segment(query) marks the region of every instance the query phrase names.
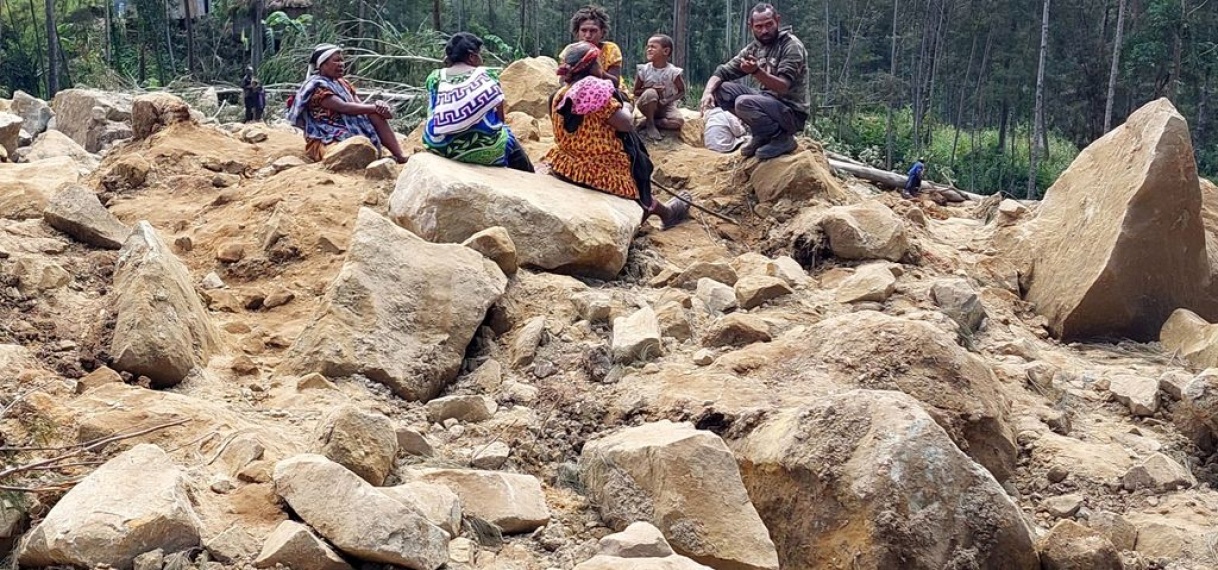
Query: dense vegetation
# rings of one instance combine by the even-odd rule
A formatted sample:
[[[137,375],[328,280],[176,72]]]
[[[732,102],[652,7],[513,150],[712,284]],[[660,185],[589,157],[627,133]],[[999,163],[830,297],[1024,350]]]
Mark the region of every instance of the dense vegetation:
[[[1026,193],[1029,156],[1038,147],[1037,193],[1042,192],[1081,147],[1103,134],[1109,102],[1114,126],[1142,103],[1168,96],[1189,120],[1202,173],[1218,174],[1218,140],[1210,100],[1218,57],[1218,3],[1205,0],[1058,0],[1050,5],[1044,60],[1044,135],[1034,144],[1037,76],[1044,0],[816,0],[775,3],[808,49],[815,115],[808,128],[834,148],[895,169],[921,155],[932,160],[931,176],[984,192]],[[330,0],[309,6],[307,0],[196,0],[187,19],[180,0],[0,0],[0,91],[20,89],[43,96],[73,84],[125,89],[237,81],[243,66],[254,62],[268,84],[297,82],[309,44],[337,40],[362,52],[357,73],[377,87],[402,93],[412,90],[434,63],[445,34],[464,29],[482,34],[502,62],[522,55],[555,54],[569,39],[568,18],[582,0]],[[628,70],[641,61],[645,39],[657,30],[674,35],[691,86],[701,85],[718,64],[750,39],[744,20],[752,0],[603,0],[614,24],[609,36],[625,48]],[[1114,52],[1118,55],[1111,99],[1108,95]]]

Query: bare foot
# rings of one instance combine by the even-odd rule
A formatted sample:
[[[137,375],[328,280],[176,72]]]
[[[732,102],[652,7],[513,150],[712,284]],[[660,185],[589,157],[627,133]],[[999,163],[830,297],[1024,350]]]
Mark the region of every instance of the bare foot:
[[[645,134],[648,138],[652,140],[657,141],[662,139],[662,135],[654,125],[650,125],[645,129]]]

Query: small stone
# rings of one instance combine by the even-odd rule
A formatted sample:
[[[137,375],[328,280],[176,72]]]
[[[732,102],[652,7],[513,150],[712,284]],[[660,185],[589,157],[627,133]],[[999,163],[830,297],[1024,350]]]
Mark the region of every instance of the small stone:
[[[457,420],[461,422],[479,422],[491,419],[499,408],[495,400],[487,396],[477,395],[460,395],[440,398],[429,401],[426,405],[429,420],[435,422],[444,422],[448,420]]]
[[[268,139],[268,134],[264,128],[257,126],[250,126],[242,130],[240,135],[242,140],[245,142],[253,144],[264,142]]]
[[[662,342],[658,319],[654,311],[649,307],[645,307],[627,317],[614,319],[612,345],[612,352],[615,361],[621,363],[630,363],[638,361],[646,362],[660,355],[662,350]]]
[[[475,560],[478,550],[478,545],[472,540],[465,538],[457,538],[450,541],[448,546],[449,558],[450,562],[458,564],[473,564]]]
[[[674,281],[674,286],[685,288],[693,288],[699,285],[702,279],[710,279],[730,287],[735,285],[738,279],[736,271],[728,263],[718,262],[711,263],[707,262],[696,262],[678,275]]]
[[[734,310],[739,306],[735,290],[731,287],[715,280],[708,278],[704,278],[698,281],[695,295],[704,305],[712,315],[720,315]]]
[[[1122,485],[1127,490],[1149,489],[1158,492],[1165,492],[1180,489],[1187,489],[1196,485],[1196,481],[1192,474],[1186,468],[1162,453],[1156,453],[1144,461],[1128,470],[1122,479]]]
[[[420,432],[411,428],[398,428],[396,432],[399,449],[404,452],[411,455],[427,457],[433,457],[435,454],[434,448],[425,436]]]
[[[187,236],[180,236],[174,239],[174,245],[176,250],[181,253],[186,253],[193,250],[193,241],[191,237]]]
[[[337,386],[331,381],[323,375],[319,373],[310,373],[298,379],[296,385],[297,391],[312,390],[322,389],[323,390],[337,390]]]
[[[716,357],[714,352],[708,349],[700,349],[693,355],[693,362],[697,365],[702,366],[706,366],[711,364],[715,361]]]
[[[344,171],[361,170],[377,159],[377,149],[367,137],[355,136],[344,140],[328,150],[323,160],[324,165],[331,171]]]
[[[233,263],[239,261],[244,258],[245,253],[244,244],[237,242],[229,242],[220,245],[216,252],[216,260],[226,263]]]
[[[501,468],[506,462],[510,455],[510,448],[506,443],[499,441],[495,441],[483,447],[475,449],[475,454],[471,459],[471,466],[477,469],[495,470]]]
[[[231,480],[227,478],[219,478],[211,483],[210,488],[212,491],[218,494],[227,494],[235,490],[235,486]]]
[[[272,162],[271,166],[275,173],[279,173],[289,169],[304,165],[305,161],[299,157],[295,156],[285,156],[279,158]]]
[[[395,159],[388,157],[373,161],[365,169],[365,177],[372,180],[392,180],[397,177],[399,168]]]
[[[284,289],[280,289],[273,292],[265,298],[262,304],[263,307],[268,309],[285,305],[291,302],[295,298],[295,294],[292,292]]]
[[[895,290],[896,280],[887,263],[872,263],[858,268],[853,276],[846,279],[837,289],[835,297],[838,302],[843,303],[876,302],[882,303],[888,299]]]
[[[156,549],[144,553],[134,558],[133,563],[133,570],[162,570],[164,563],[164,552],[160,549]]]
[[[663,558],[673,554],[673,550],[659,529],[647,522],[633,522],[621,532],[606,536],[599,541],[600,554],[620,558]]]
[[[1164,373],[1158,380],[1159,389],[1163,394],[1172,399],[1178,401],[1183,398],[1184,389],[1193,378],[1193,375],[1183,371],[1173,370]]]
[[[574,294],[571,299],[580,318],[591,323],[606,322],[611,318],[612,300],[609,295],[598,291],[588,291]]]
[[[238,174],[218,173],[212,177],[212,186],[219,188],[226,188],[234,186],[240,183],[242,177]]]
[[[1119,402],[1127,406],[1133,415],[1142,417],[1151,416],[1158,410],[1158,402],[1159,380],[1131,375],[1117,375],[1110,379],[1108,389]]]
[[[1058,465],[1054,465],[1049,470],[1046,476],[1049,481],[1054,484],[1062,482],[1069,476],[1069,472],[1065,467]]]
[[[533,402],[538,398],[539,392],[538,388],[530,385],[512,381],[503,383],[502,388],[503,398],[510,401],[522,404],[529,404]]]
[[[467,239],[461,244],[481,253],[485,257],[496,263],[506,276],[514,276],[518,269],[517,249],[508,232],[504,227],[496,226],[478,232]]]
[[[1042,505],[1047,512],[1052,516],[1059,519],[1072,517],[1083,505],[1084,500],[1082,496],[1077,494],[1068,494],[1049,498],[1045,500]]]
[[[539,379],[544,379],[557,373],[557,369],[553,362],[545,359],[538,359],[534,364],[532,374]]]
[[[496,359],[489,359],[472,372],[471,376],[473,384],[478,387],[481,392],[489,394],[497,391],[503,382],[503,378],[502,367]]]
[[[760,306],[768,301],[793,293],[791,287],[782,278],[763,275],[750,275],[737,280],[734,291],[739,307],[749,309]]]
[[[720,318],[711,325],[702,339],[702,344],[709,348],[731,346],[740,347],[759,342],[769,342],[772,338],[769,332],[769,326],[765,321],[753,315],[734,313]]]
[[[241,375],[249,375],[256,374],[259,370],[257,366],[249,356],[243,354],[235,357],[231,365],[232,370]]]
[[[117,372],[107,367],[103,366],[78,380],[76,386],[75,390],[77,394],[81,394],[105,384],[122,383],[122,378]]]
[[[544,316],[538,316],[529,320],[521,329],[512,345],[511,356],[512,367],[519,369],[532,364],[538,347],[546,342],[546,328]]]
[[[201,287],[206,290],[211,290],[222,289],[226,287],[226,285],[218,275],[214,272],[209,272],[204,278],[201,283]]]

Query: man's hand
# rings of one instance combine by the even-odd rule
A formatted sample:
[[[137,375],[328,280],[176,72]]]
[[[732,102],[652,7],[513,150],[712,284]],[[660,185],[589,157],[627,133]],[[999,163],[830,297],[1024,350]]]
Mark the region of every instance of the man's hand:
[[[705,91],[701,99],[699,108],[700,112],[705,112],[716,105],[716,103],[713,91]]]
[[[758,69],[758,63],[756,59],[752,57],[748,57],[743,59],[740,65],[741,71],[749,75],[753,75]]]

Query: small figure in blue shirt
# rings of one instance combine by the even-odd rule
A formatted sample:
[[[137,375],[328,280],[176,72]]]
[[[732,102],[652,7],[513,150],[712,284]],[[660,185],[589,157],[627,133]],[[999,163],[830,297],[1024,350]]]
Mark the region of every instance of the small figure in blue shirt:
[[[909,170],[905,187],[901,193],[902,197],[906,199],[911,199],[917,196],[920,192],[920,187],[922,182],[922,178],[925,170],[925,165],[923,159],[918,159]]]

